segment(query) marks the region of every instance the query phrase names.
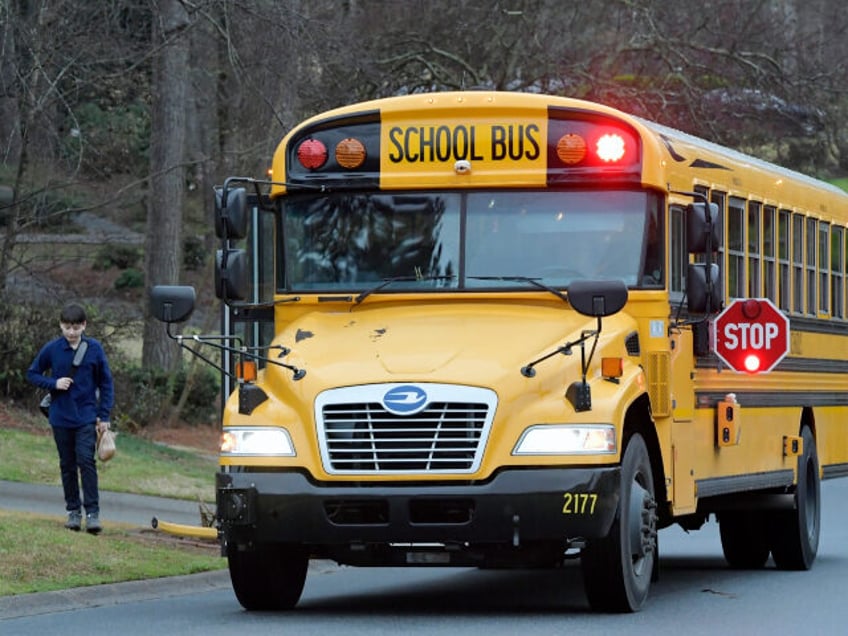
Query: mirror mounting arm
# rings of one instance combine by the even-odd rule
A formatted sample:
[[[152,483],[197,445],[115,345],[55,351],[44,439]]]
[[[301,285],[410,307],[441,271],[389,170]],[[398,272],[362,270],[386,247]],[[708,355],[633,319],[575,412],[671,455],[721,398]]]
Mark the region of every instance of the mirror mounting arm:
[[[273,358],[246,350],[238,336],[230,336],[222,334],[210,335],[197,335],[189,336],[171,334],[171,323],[166,323],[166,332],[168,337],[175,341],[180,348],[184,349],[222,373],[235,380],[240,380],[240,378],[202,353],[199,348],[202,345],[207,345],[219,350],[236,354],[242,359],[254,360],[258,362],[263,362],[284,368],[292,372],[292,378],[296,381],[306,376],[306,370],[283,362],[277,359],[290,353],[289,349],[281,345],[272,345],[263,348],[267,350],[274,349],[279,351],[277,358]],[[188,345],[187,341],[196,342],[198,347],[192,347]],[[223,344],[232,341],[235,345]]]

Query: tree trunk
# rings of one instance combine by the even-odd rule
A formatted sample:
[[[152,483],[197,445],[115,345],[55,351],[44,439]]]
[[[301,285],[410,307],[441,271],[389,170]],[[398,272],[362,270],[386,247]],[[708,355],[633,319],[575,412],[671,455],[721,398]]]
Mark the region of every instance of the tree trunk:
[[[0,49],[3,53],[0,57],[0,164],[14,166],[18,164],[21,151],[20,124],[20,112],[18,106],[18,90],[16,74],[17,49],[13,26],[14,22],[11,13],[11,9],[5,5],[0,11]]]
[[[154,24],[153,35],[154,47],[158,52],[153,63],[150,195],[148,199],[147,226],[145,250],[146,293],[156,284],[178,284],[182,259],[182,214],[185,192],[185,171],[184,158],[186,119],[185,105],[188,77],[188,41],[183,32],[188,24],[188,17],[180,0],[151,0]],[[179,349],[168,338],[163,326],[154,319],[146,307],[142,355],[142,365],[146,368],[174,369],[179,363]]]
[[[222,153],[220,143],[218,87],[221,64],[218,48],[218,37],[210,21],[205,20],[193,27],[191,44],[193,107],[193,122],[192,135],[194,139],[191,158],[195,163],[195,176],[201,197],[204,246],[211,251],[216,245],[214,230],[214,204],[213,187],[223,181],[218,163]],[[216,21],[221,16],[215,14]]]

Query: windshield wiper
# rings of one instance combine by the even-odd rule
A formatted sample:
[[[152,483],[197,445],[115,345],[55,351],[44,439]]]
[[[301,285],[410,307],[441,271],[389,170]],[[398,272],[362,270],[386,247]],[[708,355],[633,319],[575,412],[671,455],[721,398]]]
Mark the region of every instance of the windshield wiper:
[[[453,280],[456,276],[448,275],[442,276],[400,276],[383,279],[380,283],[373,287],[365,290],[358,294],[353,301],[354,305],[360,304],[364,299],[373,294],[378,292],[396,282],[413,282],[439,280]]]
[[[525,282],[538,288],[547,291],[556,296],[565,302],[568,302],[567,296],[555,288],[540,282],[539,279],[525,276],[468,276],[467,279],[480,280],[485,280],[515,282]]]

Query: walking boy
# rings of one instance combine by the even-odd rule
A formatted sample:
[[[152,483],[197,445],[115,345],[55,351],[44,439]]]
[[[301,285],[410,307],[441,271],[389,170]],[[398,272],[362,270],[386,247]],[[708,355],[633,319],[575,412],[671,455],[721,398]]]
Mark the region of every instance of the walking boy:
[[[59,456],[61,476],[68,519],[64,527],[78,532],[82,526],[82,509],[84,505],[86,516],[85,531],[97,535],[102,529],[99,519],[99,498],[95,451],[97,432],[109,428],[109,421],[114,395],[112,375],[102,345],[95,339],[82,337],[86,326],[86,315],[84,309],[75,303],[62,308],[59,322],[62,335],[44,345],[27,371],[28,382],[51,392],[52,399],[49,411],[49,418]],[[74,365],[75,355],[83,340],[87,346],[78,367]],[[82,483],[82,501],[80,497],[80,479]]]

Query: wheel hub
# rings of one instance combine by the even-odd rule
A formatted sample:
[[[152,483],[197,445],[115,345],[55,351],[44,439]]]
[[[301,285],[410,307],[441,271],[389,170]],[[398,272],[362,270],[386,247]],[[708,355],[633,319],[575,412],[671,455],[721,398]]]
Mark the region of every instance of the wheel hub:
[[[630,497],[629,531],[631,551],[634,560],[640,559],[654,552],[657,534],[657,516],[656,512],[657,504],[650,492],[645,489],[637,482],[632,483]]]

